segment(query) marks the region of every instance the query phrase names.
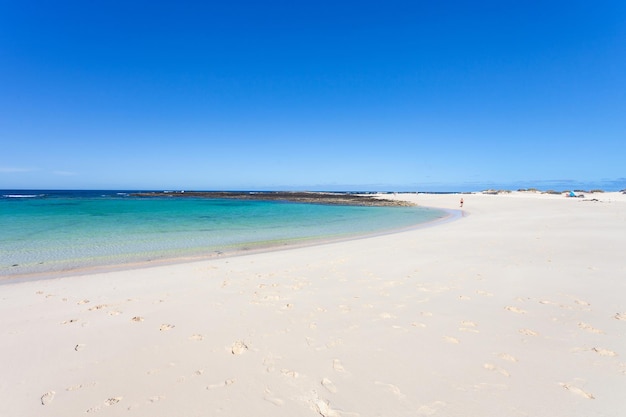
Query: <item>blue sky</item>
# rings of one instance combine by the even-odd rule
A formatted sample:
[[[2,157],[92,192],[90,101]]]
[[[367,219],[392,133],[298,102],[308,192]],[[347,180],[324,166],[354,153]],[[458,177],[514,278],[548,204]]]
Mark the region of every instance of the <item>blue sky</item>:
[[[186,2],[130,1],[0,1],[0,188],[163,189],[310,189],[466,190],[499,187],[569,188],[579,186],[626,189],[626,3],[622,1],[344,1]]]

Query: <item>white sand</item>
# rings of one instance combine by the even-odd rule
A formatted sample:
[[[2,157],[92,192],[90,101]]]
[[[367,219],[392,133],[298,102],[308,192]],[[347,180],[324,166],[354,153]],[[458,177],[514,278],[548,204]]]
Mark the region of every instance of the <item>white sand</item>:
[[[626,416],[626,196],[614,192],[589,196],[601,202],[529,193],[506,195],[463,195],[465,216],[457,221],[400,233],[338,243],[229,258],[133,270],[0,285],[0,416],[313,416],[607,416]],[[457,208],[460,195],[402,195],[396,196],[427,206]]]

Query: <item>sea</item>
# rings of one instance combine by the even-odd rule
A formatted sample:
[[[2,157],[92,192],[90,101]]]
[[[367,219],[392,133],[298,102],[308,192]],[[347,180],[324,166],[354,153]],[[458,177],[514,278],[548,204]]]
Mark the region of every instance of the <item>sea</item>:
[[[292,245],[313,244],[318,242],[376,234],[412,227],[447,217],[449,213],[439,210],[421,207],[368,207],[235,199],[173,198],[168,196],[147,198],[133,196],[136,191],[116,190],[0,190],[0,277],[49,274],[54,275],[65,272],[149,262],[221,256],[254,250],[262,250]]]

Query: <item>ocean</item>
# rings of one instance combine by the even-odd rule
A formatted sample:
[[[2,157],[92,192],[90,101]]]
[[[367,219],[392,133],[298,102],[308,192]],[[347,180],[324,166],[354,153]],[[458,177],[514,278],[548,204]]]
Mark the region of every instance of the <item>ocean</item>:
[[[444,211],[420,207],[380,207],[340,206],[286,202],[228,199],[174,198],[166,197],[148,198],[132,197],[133,191],[102,191],[0,190],[0,276],[55,273],[80,269],[150,261],[209,257],[250,250],[311,243],[326,240],[348,238],[409,227],[439,219],[448,215]]]

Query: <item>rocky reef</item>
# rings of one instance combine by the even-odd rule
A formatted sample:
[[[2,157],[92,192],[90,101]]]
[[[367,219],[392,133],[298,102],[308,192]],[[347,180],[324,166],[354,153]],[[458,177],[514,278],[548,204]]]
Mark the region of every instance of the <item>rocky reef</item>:
[[[364,194],[317,192],[296,192],[280,191],[258,192],[238,192],[216,191],[182,191],[172,192],[166,191],[164,192],[145,192],[132,194],[131,196],[151,198],[157,197],[182,198],[234,199],[245,200],[276,201],[281,201],[316,204],[339,205],[368,206],[414,206],[408,202],[381,198],[374,195]]]

